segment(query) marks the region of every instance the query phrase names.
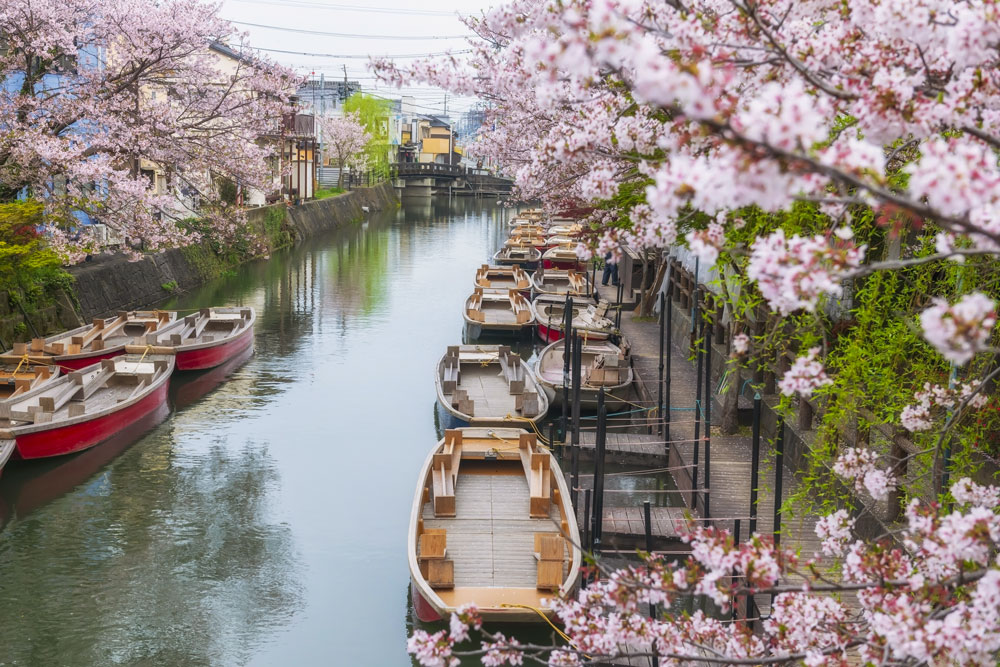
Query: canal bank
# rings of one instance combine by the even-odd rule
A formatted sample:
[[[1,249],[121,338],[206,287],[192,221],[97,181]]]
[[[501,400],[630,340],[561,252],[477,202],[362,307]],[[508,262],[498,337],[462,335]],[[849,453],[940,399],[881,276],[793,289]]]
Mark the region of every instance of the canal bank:
[[[75,278],[74,292],[82,318],[87,321],[119,311],[151,307],[234,270],[237,265],[261,258],[234,248],[220,252],[205,242],[188,247],[172,249],[132,262],[121,256],[102,256],[71,268],[70,272]],[[363,221],[368,213],[396,208],[398,204],[393,188],[388,182],[368,188],[359,188],[338,196],[291,206],[280,204],[254,209],[249,212],[247,225],[254,235],[265,240],[268,254],[344,225]]]

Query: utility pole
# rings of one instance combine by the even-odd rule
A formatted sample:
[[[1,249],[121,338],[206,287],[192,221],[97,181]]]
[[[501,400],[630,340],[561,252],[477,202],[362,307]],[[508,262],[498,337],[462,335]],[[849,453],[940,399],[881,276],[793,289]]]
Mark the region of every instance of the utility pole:
[[[345,102],[349,96],[348,81],[348,77],[346,68],[346,64],[343,64],[344,79],[344,83],[343,96],[342,98]]]

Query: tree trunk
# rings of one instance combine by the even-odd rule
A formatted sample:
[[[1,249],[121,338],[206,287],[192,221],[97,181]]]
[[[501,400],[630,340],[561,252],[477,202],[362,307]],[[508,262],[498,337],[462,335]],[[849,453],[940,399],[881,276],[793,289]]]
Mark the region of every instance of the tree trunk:
[[[652,311],[654,301],[665,275],[667,265],[663,258],[662,251],[657,256],[657,264],[652,283],[647,290],[643,291],[640,302],[640,316],[648,316]]]
[[[338,189],[343,189],[343,172],[345,163],[345,159],[339,159],[338,162],[339,166],[338,175],[338,186],[337,184]]]
[[[742,385],[741,370],[738,363],[731,363],[731,370],[729,388],[721,398],[721,422],[720,429],[722,434],[728,435],[732,435],[736,433],[738,429],[738,400]]]

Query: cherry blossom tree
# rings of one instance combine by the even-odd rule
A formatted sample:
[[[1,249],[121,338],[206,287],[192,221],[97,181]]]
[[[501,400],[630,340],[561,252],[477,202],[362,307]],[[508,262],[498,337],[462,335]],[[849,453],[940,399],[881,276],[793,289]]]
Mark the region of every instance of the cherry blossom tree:
[[[77,222],[82,213],[118,232],[129,248],[140,244],[148,251],[193,241],[198,235],[177,225],[177,219],[194,211],[178,204],[178,194],[198,203],[198,212],[209,217],[213,231],[224,235],[236,232],[241,208],[221,199],[218,184],[224,179],[243,189],[273,190],[273,179],[268,159],[274,147],[264,137],[277,135],[296,81],[292,72],[253,54],[242,35],[218,15],[218,5],[192,0],[54,0],[42,3],[31,0],[11,0],[0,5],[0,165],[0,200],[28,195],[45,202],[47,228],[54,246],[70,258],[89,246]],[[167,192],[156,190],[149,175],[158,171],[166,177]]]
[[[339,168],[338,187],[342,187],[344,169],[349,166],[353,168],[364,168],[365,156],[364,151],[370,139],[369,135],[360,121],[357,114],[347,114],[340,116],[318,117],[318,122],[321,128],[324,149],[325,153],[336,161]]]
[[[1000,6],[989,0],[512,0],[467,23],[474,33],[471,56],[437,59],[402,68],[380,60],[373,67],[388,83],[420,80],[488,100],[488,120],[473,151],[493,159],[516,177],[516,197],[541,200],[549,210],[592,206],[590,242],[579,247],[580,256],[638,248],[685,246],[722,275],[745,278],[744,296],[761,299],[773,318],[811,327],[779,386],[785,395],[823,394],[833,389],[823,358],[834,344],[826,321],[846,287],[871,277],[931,266],[942,277],[963,263],[995,277],[1000,246],[1000,69]],[[936,498],[912,498],[900,533],[875,544],[834,545],[851,539],[847,515],[835,513],[819,523],[828,556],[841,559],[832,582],[810,560],[802,561],[756,537],[741,546],[714,529],[692,533],[692,560],[607,574],[573,602],[556,604],[573,642],[546,656],[550,665],[613,659],[624,644],[658,656],[661,664],[844,664],[850,651],[873,664],[995,664],[998,647],[995,491],[964,479],[952,486],[949,497],[964,508],[946,511]],[[948,433],[971,412],[982,409],[997,377],[997,289],[943,279],[922,284],[910,311],[886,313],[922,335],[926,349],[912,350],[944,373],[947,382],[925,382],[888,367],[912,400],[891,418],[912,433],[931,438],[927,451],[939,462]],[[737,596],[767,591],[777,597],[762,635],[698,614],[643,617],[639,602],[670,603],[683,594],[707,596],[724,608]],[[830,467],[857,491],[881,499],[898,481],[871,449],[845,449]],[[776,323],[764,336],[733,336],[733,363],[756,363],[769,347],[783,346],[793,324]],[[436,636],[439,664],[448,664],[451,635]],[[831,594],[856,595],[860,617]],[[483,645],[492,665],[517,662]],[[413,651],[420,659],[428,638],[415,634]],[[741,332],[739,299],[727,301]]]

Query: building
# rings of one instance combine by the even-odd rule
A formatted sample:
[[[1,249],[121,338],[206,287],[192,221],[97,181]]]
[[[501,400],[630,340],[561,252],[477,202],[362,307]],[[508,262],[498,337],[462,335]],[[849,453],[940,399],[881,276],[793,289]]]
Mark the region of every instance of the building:
[[[305,107],[312,109],[314,113],[321,116],[338,115],[342,112],[343,103],[353,94],[361,91],[361,85],[359,81],[353,81],[337,79],[327,79],[322,75],[318,78],[312,78],[305,82],[297,91],[297,95]]]

